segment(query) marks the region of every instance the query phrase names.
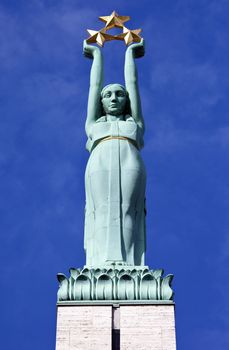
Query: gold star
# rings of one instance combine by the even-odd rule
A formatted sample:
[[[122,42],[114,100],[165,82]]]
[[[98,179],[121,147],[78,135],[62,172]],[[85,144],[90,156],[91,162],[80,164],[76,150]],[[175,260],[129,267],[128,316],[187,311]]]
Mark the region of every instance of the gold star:
[[[127,45],[128,45],[134,42],[140,42],[141,40],[141,36],[138,34],[143,30],[141,29],[131,30],[125,27],[123,27],[123,33],[115,36],[116,39],[119,40],[124,40],[126,44]]]
[[[87,31],[90,35],[90,36],[87,40],[86,38],[87,43],[96,43],[100,46],[102,47],[103,46],[105,41],[115,40],[114,36],[107,34],[106,33],[106,29],[104,28],[98,31],[92,30],[87,29]]]
[[[110,16],[100,16],[99,19],[104,22],[106,23],[106,29],[110,29],[114,27],[123,28],[123,23],[129,20],[131,18],[128,16],[119,16],[114,10]]]

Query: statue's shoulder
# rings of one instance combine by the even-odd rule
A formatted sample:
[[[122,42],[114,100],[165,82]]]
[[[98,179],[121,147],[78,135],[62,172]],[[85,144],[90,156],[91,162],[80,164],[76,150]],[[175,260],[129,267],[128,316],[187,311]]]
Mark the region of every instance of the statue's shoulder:
[[[135,122],[134,118],[130,115],[126,115],[125,117],[125,121],[130,122]]]
[[[107,121],[106,116],[103,116],[99,118],[96,120],[96,123],[102,122],[106,122]]]

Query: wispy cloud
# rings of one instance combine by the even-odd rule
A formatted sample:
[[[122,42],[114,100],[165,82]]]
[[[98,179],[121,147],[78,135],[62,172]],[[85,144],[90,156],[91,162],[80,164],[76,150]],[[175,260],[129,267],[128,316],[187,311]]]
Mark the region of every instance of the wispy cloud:
[[[75,132],[75,136],[72,142],[72,149],[76,144],[76,139],[84,138],[84,116],[82,111],[82,104],[86,110],[87,86],[78,62],[84,63],[81,44],[82,33],[85,29],[84,21],[94,16],[94,11],[86,7],[76,8],[75,3],[66,1],[49,7],[42,1],[32,1],[20,12],[15,12],[2,5],[0,9],[0,26],[1,64],[0,68],[1,78],[0,88],[2,92],[1,96],[0,147],[1,152],[0,159],[4,162],[20,157],[22,153],[28,151],[20,149],[18,139],[28,141],[32,139],[40,143],[54,136],[58,142],[62,142],[62,148],[69,147],[70,138]],[[69,128],[69,124],[74,124],[75,129]],[[82,88],[85,92],[82,98]],[[68,136],[64,134],[64,129]],[[77,41],[81,43],[76,45]]]
[[[169,119],[167,115],[160,115],[154,122],[153,126],[150,127],[149,135],[147,135],[146,143],[145,147],[145,151],[148,152],[152,151],[162,153],[172,153],[183,150],[183,151],[201,147],[213,147],[219,152],[224,151],[227,155],[229,152],[229,127],[221,127],[210,130],[203,132],[203,130],[199,129],[180,128],[171,121],[167,120]]]

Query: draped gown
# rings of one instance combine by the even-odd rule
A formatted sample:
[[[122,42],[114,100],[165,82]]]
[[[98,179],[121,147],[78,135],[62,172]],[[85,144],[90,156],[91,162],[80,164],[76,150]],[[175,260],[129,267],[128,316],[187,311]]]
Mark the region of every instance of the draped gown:
[[[92,125],[87,145],[87,149],[91,152],[87,165],[85,175],[86,202],[85,215],[85,224],[84,245],[86,253],[86,267],[99,267],[112,264],[129,265],[144,265],[145,247],[145,189],[146,177],[144,164],[140,154],[139,150],[143,145],[143,135],[142,131],[133,118],[127,115],[124,120],[107,121],[105,117],[101,117]]]

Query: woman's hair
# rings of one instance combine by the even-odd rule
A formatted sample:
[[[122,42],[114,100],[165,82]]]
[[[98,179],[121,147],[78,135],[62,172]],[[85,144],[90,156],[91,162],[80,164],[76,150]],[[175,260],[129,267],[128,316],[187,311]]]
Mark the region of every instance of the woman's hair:
[[[114,85],[118,85],[123,89],[121,90],[125,91],[126,97],[126,103],[125,108],[123,112],[124,115],[129,115],[131,114],[130,103],[129,95],[126,89],[123,85],[115,83],[111,84],[109,84],[104,87],[103,88],[101,92],[101,100],[100,98],[101,106],[101,116],[105,115],[105,112],[103,108],[102,101],[103,95],[105,90],[111,86]]]

